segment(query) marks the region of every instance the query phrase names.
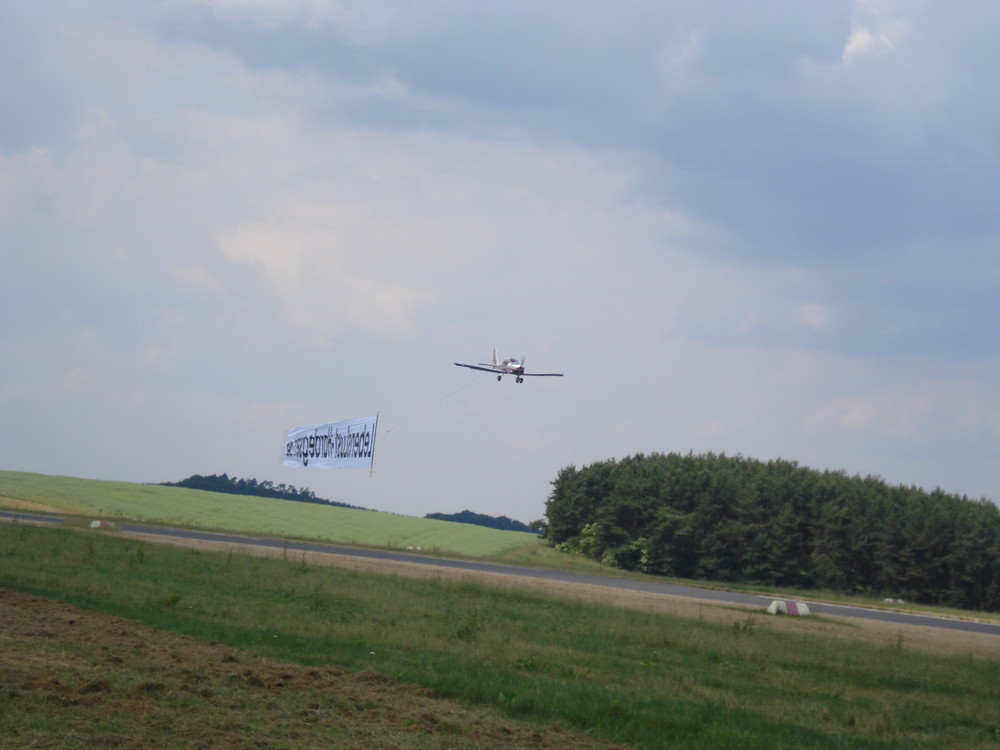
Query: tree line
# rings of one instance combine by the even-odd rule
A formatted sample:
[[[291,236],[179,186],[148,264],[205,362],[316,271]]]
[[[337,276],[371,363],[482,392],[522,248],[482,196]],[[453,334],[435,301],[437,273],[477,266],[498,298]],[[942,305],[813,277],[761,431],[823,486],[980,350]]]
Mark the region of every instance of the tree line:
[[[268,480],[260,481],[253,478],[243,478],[231,477],[224,473],[220,475],[202,475],[196,474],[177,482],[163,482],[162,486],[170,486],[233,494],[274,498],[356,509],[368,510],[360,507],[318,497],[312,490],[304,488],[300,489],[292,485],[276,484]],[[528,525],[505,516],[494,517],[466,510],[454,514],[434,513],[427,514],[425,518],[443,520],[477,525],[497,529],[540,533],[543,526],[543,521],[534,521]]]
[[[260,482],[254,478],[244,478],[230,477],[225,473],[219,475],[193,475],[177,482],[160,483],[165,486],[181,487],[223,493],[274,498],[341,507],[360,509],[355,506],[318,497],[312,490],[304,488],[300,489],[283,483],[276,484],[268,480]]]
[[[478,513],[468,510],[464,510],[457,513],[432,513],[426,514],[425,518],[477,525],[495,529],[511,531],[518,531],[530,533],[540,533],[541,521],[534,521],[529,525],[503,515],[496,517]]]
[[[665,576],[886,595],[919,602],[982,610],[1000,610],[1000,510],[993,501],[888,484],[879,477],[849,476],[840,471],[817,471],[787,460],[760,461],[739,456],[654,453],[598,462],[582,468],[565,467],[558,474],[547,502],[545,539],[560,550],[577,551],[611,566]]]

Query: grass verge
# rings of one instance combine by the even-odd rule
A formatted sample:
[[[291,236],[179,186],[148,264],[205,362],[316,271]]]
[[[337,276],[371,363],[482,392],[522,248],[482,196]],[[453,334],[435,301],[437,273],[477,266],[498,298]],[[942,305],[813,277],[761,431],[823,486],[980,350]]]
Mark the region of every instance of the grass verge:
[[[875,646],[768,630],[745,613],[734,613],[731,626],[618,609],[460,582],[406,579],[309,565],[301,557],[263,558],[154,545],[100,533],[0,523],[0,586],[14,588],[139,620],[153,626],[223,643],[242,652],[308,665],[373,671],[435,690],[440,695],[495,708],[512,717],[572,727],[599,738],[646,748],[782,748],[999,747],[1000,739],[1000,664],[975,657],[946,658],[911,652],[901,645]]]

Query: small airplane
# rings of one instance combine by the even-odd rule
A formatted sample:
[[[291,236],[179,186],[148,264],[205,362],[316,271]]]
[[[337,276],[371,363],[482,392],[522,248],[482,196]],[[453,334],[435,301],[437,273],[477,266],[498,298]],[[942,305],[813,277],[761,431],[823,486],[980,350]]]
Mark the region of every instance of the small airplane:
[[[499,362],[495,347],[493,353],[492,363],[466,364],[455,362],[454,365],[482,371],[496,373],[498,382],[502,379],[502,375],[514,375],[516,383],[522,383],[525,376],[550,377],[562,377],[563,373],[533,373],[525,372],[525,358],[523,357],[519,360],[512,358],[507,358]]]

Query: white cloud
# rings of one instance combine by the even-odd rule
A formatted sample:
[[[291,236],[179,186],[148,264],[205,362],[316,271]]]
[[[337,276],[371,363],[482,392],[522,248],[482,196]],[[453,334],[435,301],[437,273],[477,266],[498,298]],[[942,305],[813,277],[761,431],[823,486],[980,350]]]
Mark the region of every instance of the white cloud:
[[[179,3],[207,6],[220,21],[229,22],[247,21],[266,27],[272,27],[289,24],[299,24],[307,28],[334,27],[340,32],[361,40],[368,39],[381,34],[392,17],[392,4],[376,0],[174,0]]]
[[[841,56],[841,63],[845,66],[855,65],[867,59],[888,56],[898,52],[906,41],[911,29],[911,25],[904,12],[912,9],[912,3],[901,3],[896,0],[856,0],[852,16],[852,27]]]
[[[399,277],[396,265],[405,263],[392,248],[379,247],[379,237],[372,238],[367,227],[376,228],[371,216],[357,215],[344,206],[327,208],[313,206],[296,208],[265,222],[253,222],[220,238],[220,248],[228,260],[257,266],[275,290],[291,331],[319,344],[328,344],[331,338],[349,327],[371,333],[397,335],[411,329],[410,317],[418,307],[429,300],[430,295]]]
[[[184,285],[196,291],[202,291],[218,295],[225,291],[225,286],[219,278],[203,265],[196,263],[188,265],[179,265],[172,269],[171,274]]]
[[[840,61],[846,66],[853,65],[866,58],[887,56],[897,51],[905,36],[907,28],[905,22],[900,21],[888,28],[878,29],[863,26],[852,29],[844,48]]]
[[[51,152],[48,148],[36,147],[26,153],[9,155],[0,154],[0,218],[5,226],[10,226],[16,219],[31,215],[37,210],[38,202],[43,196],[55,190],[60,180],[58,171],[53,163]]]
[[[809,427],[814,430],[820,430],[833,428],[853,432],[873,428],[882,411],[875,400],[869,397],[852,396],[854,397],[840,397],[823,406],[809,418]]]
[[[704,29],[697,29],[690,32],[679,42],[661,52],[659,62],[661,73],[669,78],[683,73],[701,55],[703,47]]]
[[[997,428],[1000,404],[995,396],[982,393],[979,386],[941,376],[939,378],[914,381],[884,389],[872,388],[869,382],[865,391],[837,397],[818,405],[806,420],[807,429],[813,433],[832,431],[848,439],[862,439],[874,436],[915,446],[942,439],[949,441],[965,436],[994,443],[1000,436]]]
[[[835,315],[832,309],[829,305],[818,303],[807,303],[799,307],[797,313],[798,319],[806,326],[813,331],[820,332],[829,328],[835,319]]]

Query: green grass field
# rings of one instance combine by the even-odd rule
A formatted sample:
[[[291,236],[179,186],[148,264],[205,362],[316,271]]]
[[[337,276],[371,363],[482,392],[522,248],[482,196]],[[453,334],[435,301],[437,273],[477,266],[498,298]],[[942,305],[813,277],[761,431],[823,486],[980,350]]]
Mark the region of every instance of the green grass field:
[[[4,497],[58,508],[74,514],[86,514],[105,519],[127,519],[208,529],[230,530],[300,539],[329,541],[388,549],[421,548],[424,552],[474,557],[499,557],[525,546],[544,547],[537,536],[529,533],[497,530],[478,526],[391,514],[275,499],[214,493],[175,487],[61,477],[18,472],[0,471],[0,507]]]
[[[87,517],[123,519],[308,540],[318,540],[384,549],[420,548],[426,553],[489,559],[512,564],[628,578],[647,578],[641,574],[610,568],[582,556],[560,554],[531,534],[495,530],[473,525],[273,499],[213,493],[189,489],[113,481],[92,480],[0,470],[0,507],[17,507],[20,501]],[[881,598],[824,591],[807,592],[731,584],[726,588],[863,606],[884,607]],[[1000,613],[971,613],[940,607],[907,604],[907,609],[948,616],[960,616],[1000,622]],[[676,581],[701,586],[713,586],[709,581]]]
[[[777,631],[745,612],[734,612],[731,625],[614,608],[460,582],[405,579],[309,565],[300,558],[264,558],[155,545],[88,530],[15,524],[0,523],[0,585],[113,613],[250,652],[304,665],[339,665],[352,670],[368,669],[435,690],[438,695],[489,707],[516,718],[577,728],[593,736],[646,748],[995,748],[1000,746],[1000,663],[967,656],[944,658],[911,651],[902,643],[871,644]],[[11,732],[38,723],[60,707],[42,702],[1,716]],[[211,711],[196,701],[185,704],[184,711]]]

